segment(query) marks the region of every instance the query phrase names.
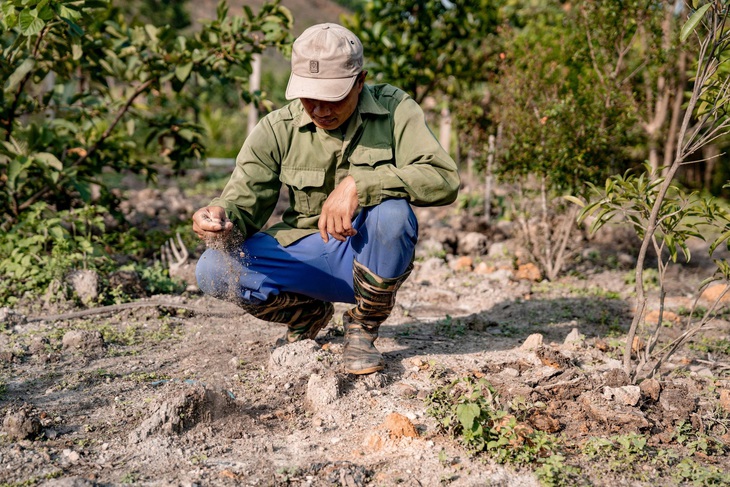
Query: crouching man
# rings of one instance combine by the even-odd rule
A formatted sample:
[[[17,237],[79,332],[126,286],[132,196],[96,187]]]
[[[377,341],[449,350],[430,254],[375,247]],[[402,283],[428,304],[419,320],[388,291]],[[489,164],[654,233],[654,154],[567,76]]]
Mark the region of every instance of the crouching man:
[[[201,291],[220,298],[233,300],[249,313],[263,320],[287,324],[288,329],[280,344],[314,337],[332,318],[335,301],[355,304],[343,317],[345,330],[344,363],[348,374],[367,374],[384,369],[383,357],[374,345],[380,324],[389,316],[395,303],[395,293],[411,272],[419,225],[410,205],[431,206],[453,203],[460,183],[456,165],[428,129],[421,109],[404,91],[386,84],[366,85],[362,43],[353,33],[339,25],[328,23],[309,27],[293,44],[290,77],[285,96],[293,102],[263,118],[245,141],[232,174],[220,197],[193,215],[193,231],[204,240],[228,245],[210,245],[198,262],[196,273]],[[288,188],[290,203],[280,223],[260,232],[276,205],[282,183]]]

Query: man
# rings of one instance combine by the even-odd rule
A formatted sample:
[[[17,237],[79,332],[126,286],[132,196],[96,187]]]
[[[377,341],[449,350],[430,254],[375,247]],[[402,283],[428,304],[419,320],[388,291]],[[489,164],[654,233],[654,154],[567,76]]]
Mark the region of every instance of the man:
[[[455,163],[441,147],[425,123],[423,112],[403,91],[388,85],[365,86],[362,43],[353,33],[339,25],[328,23],[309,27],[293,44],[291,74],[285,97],[293,102],[263,118],[246,140],[238,156],[235,170],[220,196],[193,215],[193,230],[210,244],[222,241],[228,245],[210,245],[198,262],[196,273],[201,291],[234,302],[259,319],[287,324],[287,333],[277,344],[312,338],[332,319],[335,301],[356,304],[343,317],[345,331],[344,362],[347,373],[367,374],[384,369],[383,357],[374,345],[379,327],[393,309],[396,292],[411,272],[417,236],[417,222],[410,205],[444,205],[454,201],[460,183]],[[282,182],[289,190],[290,205],[279,223],[260,233],[275,207]]]

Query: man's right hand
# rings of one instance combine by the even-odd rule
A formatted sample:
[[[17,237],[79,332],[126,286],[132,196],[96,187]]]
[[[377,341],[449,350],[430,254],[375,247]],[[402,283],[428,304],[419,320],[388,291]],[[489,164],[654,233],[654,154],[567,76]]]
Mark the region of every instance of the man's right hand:
[[[227,218],[223,207],[215,206],[210,206],[199,209],[193,216],[193,231],[197,234],[199,238],[206,240],[213,239],[222,239],[228,236],[233,227],[233,223]]]

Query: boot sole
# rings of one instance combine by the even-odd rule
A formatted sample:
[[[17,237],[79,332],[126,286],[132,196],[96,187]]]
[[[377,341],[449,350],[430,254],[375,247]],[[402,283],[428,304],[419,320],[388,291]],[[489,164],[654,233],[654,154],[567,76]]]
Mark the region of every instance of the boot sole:
[[[346,372],[350,374],[359,375],[365,375],[380,371],[384,369],[384,365],[378,365],[380,366],[375,366],[364,369],[355,370],[346,368]]]

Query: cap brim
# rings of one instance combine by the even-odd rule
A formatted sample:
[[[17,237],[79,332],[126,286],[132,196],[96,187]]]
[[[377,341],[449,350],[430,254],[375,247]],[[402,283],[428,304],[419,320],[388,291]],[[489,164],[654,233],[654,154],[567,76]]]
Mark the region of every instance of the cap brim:
[[[327,79],[302,77],[295,74],[291,73],[285,94],[286,100],[291,100],[299,98],[305,98],[333,102],[339,101],[346,97],[354,85],[358,75],[347,78]]]

